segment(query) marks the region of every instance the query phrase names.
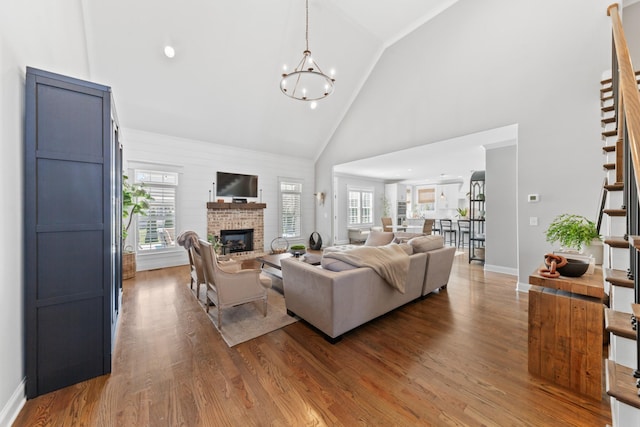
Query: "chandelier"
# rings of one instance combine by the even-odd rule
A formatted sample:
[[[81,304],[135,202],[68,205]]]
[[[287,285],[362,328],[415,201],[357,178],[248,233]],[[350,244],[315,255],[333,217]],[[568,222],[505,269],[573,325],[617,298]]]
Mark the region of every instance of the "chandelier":
[[[309,8],[308,6],[309,0],[306,0],[306,30],[305,34],[306,46],[302,59],[293,71],[289,73],[286,72],[286,65],[282,77],[280,87],[281,91],[286,95],[292,98],[305,101],[315,101],[326,97],[332,93],[335,80],[333,76],[330,77],[323,73],[318,64],[312,57],[309,48]]]

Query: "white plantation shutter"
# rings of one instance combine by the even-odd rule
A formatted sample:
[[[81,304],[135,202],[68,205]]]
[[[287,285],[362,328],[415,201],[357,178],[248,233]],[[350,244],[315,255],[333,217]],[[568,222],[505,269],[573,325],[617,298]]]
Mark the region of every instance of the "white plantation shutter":
[[[349,189],[348,194],[348,210],[347,214],[348,220],[348,224],[357,226],[364,225],[369,225],[373,223],[373,191],[368,189]]]
[[[359,216],[360,208],[360,193],[356,191],[349,191],[348,194],[349,201],[348,206],[348,217],[349,225],[360,224],[360,214]]]
[[[151,171],[135,170],[135,182],[144,184],[145,189],[149,192],[153,199],[149,201],[149,207],[147,216],[139,215],[137,219],[137,233],[138,251],[156,251],[175,247],[176,211],[177,174],[158,171]]]
[[[302,183],[284,180],[280,181],[281,221],[281,237],[294,238],[300,237],[301,233],[301,203]]]

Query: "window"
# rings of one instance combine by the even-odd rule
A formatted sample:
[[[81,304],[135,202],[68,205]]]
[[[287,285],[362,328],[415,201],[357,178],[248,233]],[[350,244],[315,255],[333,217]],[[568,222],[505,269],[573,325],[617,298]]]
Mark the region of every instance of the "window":
[[[143,184],[154,200],[149,201],[150,206],[146,216],[138,215],[136,231],[136,236],[139,252],[148,252],[168,249],[176,247],[175,239],[176,219],[176,195],[178,183],[178,174],[169,172],[146,170],[135,170],[134,177],[134,183]]]
[[[373,223],[373,191],[371,190],[350,189],[348,192],[348,225],[369,225]]]
[[[281,236],[288,238],[299,238],[301,235],[301,203],[302,183],[294,180],[281,179],[279,183],[280,193],[281,225]]]

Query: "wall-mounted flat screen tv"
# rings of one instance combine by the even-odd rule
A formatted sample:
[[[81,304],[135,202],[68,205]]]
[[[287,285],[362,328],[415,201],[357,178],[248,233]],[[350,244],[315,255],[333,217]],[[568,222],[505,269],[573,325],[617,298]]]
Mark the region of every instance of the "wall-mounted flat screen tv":
[[[258,197],[258,176],[223,172],[217,171],[217,189],[216,193],[218,197]]]

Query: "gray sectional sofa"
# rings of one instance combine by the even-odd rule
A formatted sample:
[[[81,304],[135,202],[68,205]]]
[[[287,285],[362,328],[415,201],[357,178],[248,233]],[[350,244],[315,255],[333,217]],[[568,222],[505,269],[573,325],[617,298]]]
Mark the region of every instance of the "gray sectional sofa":
[[[377,246],[388,244],[402,246],[409,258],[404,293],[395,289],[384,279],[370,267],[357,267],[329,257],[327,253],[341,248],[326,248],[320,267],[293,259],[282,260],[283,285],[286,307],[289,315],[297,315],[324,333],[331,342],[339,340],[344,333],[409,302],[425,296],[437,289],[446,287],[449,277],[455,253],[455,247],[444,247],[442,236],[426,236],[397,238],[393,233],[372,231],[364,245]]]

